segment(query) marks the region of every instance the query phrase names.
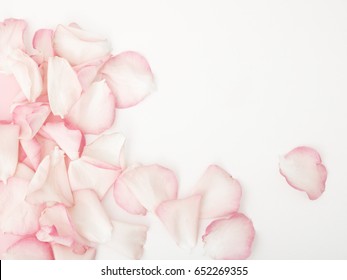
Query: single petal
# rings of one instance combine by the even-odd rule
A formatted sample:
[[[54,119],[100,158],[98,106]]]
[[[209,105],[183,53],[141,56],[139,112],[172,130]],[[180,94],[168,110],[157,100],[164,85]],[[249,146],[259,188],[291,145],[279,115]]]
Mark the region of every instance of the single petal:
[[[3,259],[3,255],[7,250],[10,247],[21,239],[23,238],[23,236],[4,233],[3,234],[0,230],[0,259]]]
[[[11,260],[50,260],[54,259],[52,249],[49,243],[41,242],[36,239],[37,238],[32,237],[28,237],[20,240],[11,246],[3,255],[2,259]]]
[[[145,58],[138,53],[128,51],[130,52],[125,52],[111,58],[106,62],[101,70],[101,73],[106,80],[112,92],[116,97],[116,104],[118,108],[126,108],[137,104],[155,89],[153,74],[149,65]]]
[[[52,247],[55,261],[56,260],[95,260],[96,250],[95,248],[90,248],[86,249],[84,253],[79,254],[73,250],[73,248],[65,246],[58,244],[52,244]]]
[[[306,193],[311,200],[318,199],[325,190],[325,185],[327,178],[327,171],[325,167],[322,163],[319,153],[315,150],[309,147],[297,147],[288,153],[284,156],[280,158],[279,169],[280,167],[280,172],[285,178],[289,185],[298,190],[306,192]]]
[[[80,99],[76,103],[71,109],[71,110],[67,117],[67,120],[70,125],[79,129],[85,133],[98,134],[102,132],[111,127],[114,121],[115,117],[115,99],[107,85],[104,80],[102,81],[93,83],[85,93],[81,95]]]
[[[81,150],[83,149],[83,145],[84,141],[82,133],[78,130],[69,129],[65,126],[64,122],[54,123],[49,122],[42,127],[42,131],[48,135],[51,139],[55,141],[71,160],[79,158]]]
[[[102,245],[107,246],[111,248],[115,251],[131,259],[139,259],[143,256],[145,241],[146,243],[148,227],[143,225],[138,225],[126,223],[118,221],[112,221],[113,228],[111,240]]]
[[[28,181],[19,178],[13,177],[8,180],[7,186],[0,182],[0,232],[3,232],[20,235],[26,235],[35,233],[39,227],[38,221],[41,210],[41,207],[29,204],[25,200],[28,190]]]
[[[111,238],[112,230],[112,225],[105,211],[102,206],[100,201],[97,195],[94,191],[90,190],[79,190],[73,192],[73,195],[75,203],[74,206],[69,209],[69,213],[75,226],[78,233],[85,238],[92,242],[101,243],[107,242]]]
[[[14,175],[18,161],[18,151],[19,145],[18,141],[19,131],[19,126],[10,124],[9,125],[5,124],[0,124],[0,133],[1,137],[0,142],[0,182],[2,181],[6,183],[8,178]]]
[[[206,229],[205,235],[202,237],[205,244],[204,247],[207,254],[214,259],[226,260],[227,259],[235,260],[240,259],[247,259],[250,255],[255,233],[255,231],[251,220],[241,213],[236,213],[229,218],[216,220],[211,223]]]
[[[95,191],[98,195],[101,200],[108,190],[113,184],[121,172],[121,169],[117,168],[108,168],[100,167],[89,162],[82,157],[82,158],[72,161],[70,163],[68,171],[69,178],[71,185],[72,190],[91,189]]]
[[[201,218],[214,218],[226,216],[238,211],[242,194],[242,190],[240,185],[238,181],[231,176],[224,170],[220,167],[216,165],[210,165],[200,179],[194,189],[193,194],[202,194],[201,205]]]
[[[51,202],[55,202],[62,203],[68,206],[73,205],[73,199],[71,191],[70,185],[67,174],[66,166],[64,156],[64,152],[56,148],[50,155],[43,159],[29,185],[29,191],[26,200],[31,203],[36,204]]]
[[[72,68],[66,60],[66,59],[59,57],[51,57],[48,61],[47,82],[47,86],[48,96],[51,108],[53,114],[61,117],[62,118],[67,115],[69,111],[74,104],[79,98],[81,94],[82,88],[80,84],[76,74]]]
[[[118,185],[125,185],[135,197],[138,202],[149,211],[154,212],[158,205],[164,201],[169,200],[176,199],[177,197],[178,183],[175,174],[170,170],[159,165],[150,165],[146,166],[140,166],[126,170],[125,172],[120,175],[115,184],[115,188],[125,188]],[[128,206],[123,210],[127,210]]]
[[[54,56],[53,43],[53,37],[54,31],[50,29],[41,29],[37,31],[36,32],[33,39],[33,47],[38,51],[45,61],[47,61],[49,57],[50,57]]]
[[[0,71],[9,72],[7,57],[13,50],[17,49],[24,50],[23,34],[25,29],[27,25],[25,21],[16,19],[7,19],[3,22],[0,22]]]
[[[11,106],[15,101],[17,97],[20,92],[20,88],[13,74],[8,74],[0,73],[0,120],[11,122],[12,120]]]
[[[165,226],[171,235],[174,239],[178,246],[192,248],[196,245],[199,226],[199,219],[200,205],[201,195],[195,195],[184,199],[180,199],[165,201],[158,206],[156,213],[159,218]]]
[[[53,43],[54,49],[59,56],[63,57],[69,61],[72,65],[76,65],[80,64],[96,59],[100,58],[107,55],[111,52],[111,46],[107,40],[99,36],[83,30],[73,25],[68,26],[58,25],[54,34],[54,38]]]
[[[29,103],[17,105],[13,110],[13,119],[14,123],[20,126],[20,136],[19,134],[20,139],[30,140],[34,137],[41,127],[46,120],[50,113],[50,109],[48,104],[38,102],[36,103]]]
[[[112,133],[107,135],[102,135],[95,140],[91,143],[85,146],[82,156],[90,161],[88,162],[93,162],[97,164],[101,162],[109,164],[115,167],[121,167],[123,164],[123,149],[125,138],[123,134],[119,133]]]
[[[8,57],[9,61],[9,66],[11,71],[15,77],[23,93],[28,100],[32,102],[36,100],[41,94],[43,86],[43,82],[39,68],[35,61],[32,58],[22,51],[16,48]]]

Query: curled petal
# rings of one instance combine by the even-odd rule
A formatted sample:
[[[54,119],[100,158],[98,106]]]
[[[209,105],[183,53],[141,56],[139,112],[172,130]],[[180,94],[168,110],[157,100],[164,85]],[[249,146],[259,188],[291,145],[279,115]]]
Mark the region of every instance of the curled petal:
[[[285,178],[289,185],[296,189],[301,191],[305,191],[309,198],[312,200],[318,199],[325,190],[325,185],[327,178],[327,171],[325,167],[322,163],[319,153],[315,150],[309,147],[297,147],[284,156],[280,158],[280,172]]]
[[[91,260],[95,259],[96,252],[96,248],[88,248],[82,253],[75,252],[73,248],[69,247],[59,244],[52,244],[52,248],[54,256],[54,259],[59,260]]]
[[[9,125],[5,124],[5,125],[0,124],[0,134],[2,139],[0,141],[0,182],[2,181],[6,183],[8,178],[14,175],[17,166],[18,160],[18,153],[19,143],[18,139],[19,133],[19,126],[10,124]]]
[[[33,138],[39,130],[47,118],[50,113],[50,109],[48,104],[38,102],[36,103],[29,103],[18,105],[13,109],[13,121],[20,126],[20,133],[19,137],[22,139],[28,140]]]
[[[88,240],[92,242],[101,243],[107,242],[111,238],[112,230],[112,225],[105,211],[102,206],[100,201],[97,195],[94,191],[90,190],[79,190],[73,192],[74,199],[75,203],[73,207],[69,209],[69,213],[71,217],[76,229],[79,234]]]
[[[0,120],[3,120],[11,123],[12,119],[11,105],[15,102],[17,97],[20,93],[20,88],[14,76],[14,75],[0,73]]]
[[[72,130],[67,128],[63,122],[56,123],[52,123],[48,122],[42,127],[42,131],[45,133],[58,144],[61,149],[66,153],[68,157],[72,160],[79,158],[80,152],[82,150],[84,141],[82,133],[78,130]]]
[[[58,25],[54,34],[54,38],[53,43],[54,49],[58,55],[67,59],[72,65],[76,65],[80,64],[96,59],[100,58],[109,54],[111,50],[109,42],[105,39],[99,36],[83,30],[73,25],[68,26]]]
[[[110,240],[103,245],[110,247],[115,251],[131,259],[139,259],[143,256],[145,241],[146,243],[148,227],[143,225],[138,225],[126,223],[118,221],[112,221],[113,228],[111,240]]]
[[[95,191],[98,195],[101,200],[108,190],[113,184],[121,172],[121,169],[117,168],[107,168],[98,166],[91,163],[86,160],[82,157],[82,158],[72,161],[70,163],[68,171],[69,178],[71,185],[72,190],[91,189]]]
[[[69,64],[64,58],[58,57],[52,57],[48,60],[47,83],[47,89],[49,101],[51,108],[53,114],[61,117],[62,118],[67,115],[69,111],[74,104],[79,98],[81,94],[82,88],[80,84],[76,74],[72,68]]]
[[[28,237],[20,240],[7,249],[6,253],[4,253],[2,258],[8,260],[50,260],[54,259],[52,249],[49,243],[42,242],[33,237]]]
[[[28,203],[25,200],[28,190],[28,181],[19,178],[13,177],[8,180],[7,186],[0,182],[0,232],[3,232],[20,235],[26,235],[35,233],[38,229],[38,220],[40,213],[41,209],[39,206],[35,206]]]
[[[122,188],[120,189],[128,188],[130,192],[137,198],[131,201],[139,201],[141,205],[148,210],[154,212],[158,205],[164,201],[169,200],[176,199],[177,197],[178,183],[175,174],[170,170],[164,167],[157,165],[149,165],[147,166],[140,166],[129,169],[120,175],[115,184],[115,188]],[[122,204],[118,204],[127,211],[132,206],[125,206]],[[116,195],[117,202],[119,202]]]
[[[55,202],[62,203],[68,206],[73,205],[73,199],[71,191],[70,185],[67,174],[66,166],[64,156],[64,152],[56,148],[51,154],[43,159],[29,185],[29,191],[26,200],[31,203],[36,204],[51,202]]]
[[[214,218],[226,216],[238,211],[242,194],[241,187],[238,181],[231,176],[223,169],[216,165],[210,165],[205,172],[198,182],[194,189],[194,194],[202,194],[201,205],[201,218]]]
[[[36,32],[33,39],[33,47],[38,51],[42,57],[44,61],[47,61],[49,57],[50,57],[54,56],[54,52],[52,43],[54,31],[50,29],[41,29],[37,31]]]
[[[196,195],[183,199],[171,200],[162,202],[156,210],[156,214],[165,226],[176,242],[178,246],[191,248],[196,245],[199,226],[199,219],[200,205],[201,195]]]
[[[118,108],[125,108],[136,105],[155,89],[154,78],[149,65],[145,58],[136,52],[125,52],[109,59],[104,65],[100,72],[106,80],[112,92],[116,97],[116,104]]]
[[[12,52],[9,56],[9,66],[11,71],[15,77],[24,95],[28,100],[32,102],[36,100],[41,94],[43,86],[43,82],[39,68],[35,61],[21,50],[17,49]]]
[[[123,165],[123,146],[125,141],[125,137],[120,133],[111,133],[113,134],[103,135],[99,137],[91,143],[85,146],[82,154],[84,158],[88,159],[89,162],[94,162],[97,164],[101,162],[109,164],[114,167],[119,167]]]
[[[76,127],[85,133],[98,134],[111,127],[114,121],[115,117],[115,99],[105,82],[106,81],[100,81],[92,84],[87,91],[80,98],[72,108],[67,118],[68,123],[72,126]]]
[[[233,260],[240,259],[245,259],[249,257],[251,253],[251,250],[255,234],[255,231],[251,220],[244,215],[239,213],[236,213],[229,218],[213,221],[206,229],[205,235],[203,236],[204,246],[206,253],[213,258],[223,260],[229,259]]]

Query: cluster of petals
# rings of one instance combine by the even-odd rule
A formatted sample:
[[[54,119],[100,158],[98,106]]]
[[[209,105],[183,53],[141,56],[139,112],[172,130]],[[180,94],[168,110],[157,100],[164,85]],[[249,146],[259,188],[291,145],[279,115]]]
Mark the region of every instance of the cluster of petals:
[[[158,164],[125,166],[123,147],[126,138],[114,129],[118,109],[134,106],[143,100],[154,88],[154,78],[150,67],[145,58],[136,52],[126,52],[114,55],[109,42],[103,38],[80,28],[77,24],[59,25],[55,30],[43,29],[36,31],[31,46],[26,46],[22,40],[27,26],[24,20],[8,19],[0,24],[0,245],[0,259],[94,259],[100,246],[106,246],[127,258],[138,259],[142,257],[149,226],[111,218],[101,201],[110,190],[116,203],[130,214],[143,216],[150,212],[162,222],[179,247],[196,247],[202,218],[212,221],[201,237],[205,245],[206,254],[215,259],[244,259],[250,255],[254,236],[253,223],[244,215],[238,212],[242,193],[240,183],[217,165],[210,165],[187,197],[180,197],[177,178],[173,171]]]

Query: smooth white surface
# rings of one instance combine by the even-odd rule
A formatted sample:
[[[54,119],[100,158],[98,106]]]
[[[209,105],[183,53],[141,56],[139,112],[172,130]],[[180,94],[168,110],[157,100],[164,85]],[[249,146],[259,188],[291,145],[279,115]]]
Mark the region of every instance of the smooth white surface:
[[[181,196],[187,194],[209,164],[218,163],[242,183],[244,193],[240,210],[253,220],[257,232],[251,259],[347,259],[347,21],[347,1],[326,1],[255,1],[119,1],[115,0],[81,1],[62,0],[58,1],[1,1],[0,18],[15,17],[28,20],[31,35],[38,28],[53,27],[60,23],[78,22],[83,28],[100,33],[111,40],[115,53],[125,50],[134,50],[144,54],[150,63],[157,80],[157,91],[139,105],[131,109],[118,111],[118,127],[127,137],[127,162],[160,163],[176,171],[181,185]],[[299,145],[308,145],[318,150],[328,170],[327,191],[316,201],[310,201],[305,194],[292,189],[278,172],[278,156]],[[192,253],[178,249],[161,225],[153,217],[144,258],[170,259],[203,258],[203,251],[200,246]]]

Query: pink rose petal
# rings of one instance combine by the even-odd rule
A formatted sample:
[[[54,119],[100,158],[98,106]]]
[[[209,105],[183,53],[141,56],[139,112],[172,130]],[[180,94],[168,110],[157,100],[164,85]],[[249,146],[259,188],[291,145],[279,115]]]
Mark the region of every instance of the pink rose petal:
[[[62,203],[68,206],[73,205],[73,199],[67,173],[64,155],[64,152],[56,148],[51,154],[43,159],[29,185],[29,191],[26,200],[31,203],[36,204],[46,203],[51,202],[55,202]]]
[[[18,160],[18,153],[19,143],[18,139],[19,133],[19,126],[10,124],[9,125],[0,123],[0,133],[1,137],[0,142],[0,182],[2,181],[6,183],[8,178],[14,175],[17,166]]]
[[[121,168],[108,168],[101,166],[95,165],[89,162],[83,157],[82,158],[72,161],[69,166],[68,172],[69,178],[71,185],[72,190],[90,189],[96,192],[100,199],[102,199],[108,190],[113,184],[121,172]]]
[[[289,185],[298,190],[306,192],[309,198],[312,200],[318,199],[325,190],[325,185],[327,178],[327,171],[325,167],[322,163],[320,156],[317,151],[309,147],[297,147],[284,156],[280,158],[280,172],[285,178]]]
[[[34,138],[30,140],[20,140],[20,144],[26,156],[26,162],[28,165],[30,167],[36,171],[41,161],[41,148],[39,142]]]
[[[44,61],[47,61],[49,57],[50,57],[54,56],[54,52],[52,43],[54,31],[50,29],[41,29],[37,31],[36,32],[33,39],[33,47],[39,52],[42,57]]]
[[[241,186],[240,186],[239,182],[230,175],[224,170],[220,167],[216,165],[210,165],[205,172],[198,182],[194,189],[194,194],[202,194],[201,205],[201,218],[214,218],[226,216],[238,211],[242,194]]]
[[[13,122],[20,126],[20,139],[28,140],[33,138],[39,130],[47,118],[50,113],[50,109],[48,104],[39,102],[35,103],[29,103],[18,105],[13,109]]]
[[[52,248],[54,256],[54,259],[59,260],[91,260],[95,259],[96,252],[96,248],[87,248],[84,253],[79,254],[72,249],[74,248],[64,246],[59,244],[52,244]]]
[[[76,65],[100,58],[109,54],[111,50],[109,42],[103,38],[99,36],[83,30],[73,25],[68,26],[58,25],[54,34],[54,38],[53,43],[54,49],[59,56],[63,57],[69,61],[72,65]]]
[[[11,106],[15,101],[17,97],[20,93],[20,88],[13,74],[6,74],[0,73],[0,121],[2,120],[4,121],[11,122],[12,120]]]
[[[92,84],[86,92],[82,94],[78,101],[75,103],[67,117],[67,120],[70,125],[79,129],[85,133],[99,134],[111,127],[114,122],[115,116],[115,99],[110,90],[104,81],[100,81]]]
[[[28,237],[20,240],[14,244],[3,254],[2,259],[9,260],[50,260],[54,259],[52,249],[49,243],[41,242],[36,239],[37,238],[32,237]]]
[[[7,250],[10,247],[21,239],[23,238],[23,236],[4,233],[3,234],[0,230],[0,260],[3,259],[3,255]]]
[[[242,259],[247,259],[250,255],[255,233],[252,221],[248,219],[244,214],[236,213],[229,218],[221,219],[213,221],[206,229],[206,231],[203,237],[205,252],[214,259],[226,260],[227,259],[233,260]]]
[[[41,95],[43,87],[43,83],[40,71],[38,66],[34,60],[25,53],[18,49],[12,52],[8,57],[9,61],[9,67],[11,71],[16,79],[24,95],[29,101],[33,102]]]
[[[51,108],[53,114],[61,117],[62,118],[67,115],[71,108],[79,98],[81,94],[82,88],[80,84],[76,74],[68,62],[64,58],[58,57],[51,57],[48,61],[47,84],[47,88],[49,101]]]
[[[115,251],[131,259],[139,259],[143,256],[145,241],[146,243],[148,227],[143,225],[138,225],[126,223],[118,221],[112,221],[113,228],[111,240],[110,240],[103,245],[111,248]]]
[[[74,199],[75,203],[73,207],[69,209],[69,213],[77,231],[83,237],[92,242],[101,243],[107,242],[111,238],[112,232],[112,225],[105,211],[102,206],[100,201],[97,195],[94,191],[90,190],[79,190],[73,192]]]
[[[89,144],[85,146],[82,156],[90,162],[97,164],[101,162],[106,163],[114,167],[119,167],[123,166],[123,148],[125,141],[125,137],[120,133],[110,133],[112,134],[102,135]]]
[[[109,59],[105,64],[101,70],[101,74],[106,80],[111,90],[116,97],[116,104],[118,108],[125,108],[136,105],[155,89],[154,78],[149,65],[145,58],[136,52],[124,52]]]
[[[120,175],[115,184],[115,188],[128,188],[131,193],[133,194],[136,199],[132,199],[131,202],[137,201],[145,208],[149,211],[154,212],[158,205],[164,201],[169,200],[176,199],[177,197],[178,183],[175,174],[170,170],[159,165],[149,165],[145,166],[140,166],[126,170],[125,172]],[[126,206],[122,203],[118,204],[125,210],[133,208],[133,206]],[[119,203],[117,196],[115,200]],[[137,205],[135,208],[138,209]]]
[[[82,133],[78,130],[72,130],[67,128],[63,122],[57,123],[47,123],[42,127],[42,131],[48,135],[51,139],[55,141],[71,160],[79,158],[81,150],[83,149],[84,139]]]
[[[158,206],[156,213],[169,232],[176,242],[178,246],[192,248],[196,245],[199,226],[199,221],[200,205],[201,195],[195,195],[184,199],[181,199],[165,201]]]

